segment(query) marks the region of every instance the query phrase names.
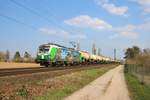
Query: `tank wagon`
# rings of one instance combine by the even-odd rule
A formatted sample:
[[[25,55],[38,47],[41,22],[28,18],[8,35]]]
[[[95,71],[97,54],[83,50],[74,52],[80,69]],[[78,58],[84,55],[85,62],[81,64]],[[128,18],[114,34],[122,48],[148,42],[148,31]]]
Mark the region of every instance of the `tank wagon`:
[[[61,65],[65,65],[65,66],[69,65],[86,64],[92,64],[103,63],[112,62],[112,60],[111,60],[107,57],[94,55],[89,53],[86,51],[79,51],[72,48],[68,48],[64,46],[57,44],[51,43],[47,43],[49,44],[44,44],[39,46],[37,54],[36,61],[38,63],[40,63],[40,65],[43,65],[47,67],[53,65],[51,66]],[[115,62],[114,60],[113,62]]]
[[[85,51],[79,51],[81,55],[81,60],[82,64],[86,64],[86,63],[90,62],[90,53],[89,53]]]

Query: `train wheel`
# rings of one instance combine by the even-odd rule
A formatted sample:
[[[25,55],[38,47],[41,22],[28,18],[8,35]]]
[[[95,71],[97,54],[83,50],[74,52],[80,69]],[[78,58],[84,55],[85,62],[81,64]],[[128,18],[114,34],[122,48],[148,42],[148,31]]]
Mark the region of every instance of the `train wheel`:
[[[52,67],[55,67],[56,65],[56,63],[54,61],[52,64]]]
[[[40,62],[40,66],[43,66],[45,64],[41,63]]]
[[[45,67],[49,67],[49,65],[47,64],[45,64]]]

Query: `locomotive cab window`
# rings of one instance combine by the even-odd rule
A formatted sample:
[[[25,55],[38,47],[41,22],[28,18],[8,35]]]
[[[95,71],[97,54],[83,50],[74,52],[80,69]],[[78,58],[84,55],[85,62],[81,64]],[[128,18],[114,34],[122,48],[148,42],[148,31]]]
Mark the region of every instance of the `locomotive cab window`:
[[[49,52],[50,46],[40,46],[39,48],[39,52],[42,53],[44,52],[45,53]]]

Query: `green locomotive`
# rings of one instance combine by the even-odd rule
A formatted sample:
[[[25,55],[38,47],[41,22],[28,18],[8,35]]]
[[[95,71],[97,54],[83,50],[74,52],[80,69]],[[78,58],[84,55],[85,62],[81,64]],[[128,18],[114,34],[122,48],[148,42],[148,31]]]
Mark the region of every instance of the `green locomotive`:
[[[37,55],[36,62],[39,63],[41,64],[39,65],[43,65],[47,67],[50,65],[53,65],[54,66],[59,64],[64,65],[69,65],[78,64],[82,62],[81,57],[81,55],[79,51],[72,49],[74,48],[68,48],[57,44],[51,43],[47,43],[49,44],[44,44],[39,46],[39,49]]]

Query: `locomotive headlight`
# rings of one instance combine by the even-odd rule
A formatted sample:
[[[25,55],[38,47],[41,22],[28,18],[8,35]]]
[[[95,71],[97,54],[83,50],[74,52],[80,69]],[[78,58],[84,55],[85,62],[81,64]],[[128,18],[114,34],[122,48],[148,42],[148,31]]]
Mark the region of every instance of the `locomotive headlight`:
[[[41,58],[44,59],[44,55],[42,55]]]

